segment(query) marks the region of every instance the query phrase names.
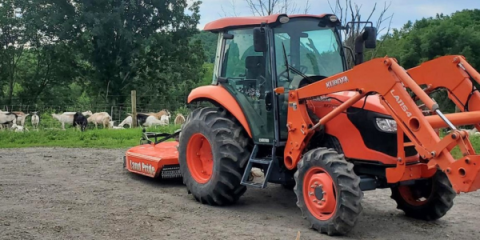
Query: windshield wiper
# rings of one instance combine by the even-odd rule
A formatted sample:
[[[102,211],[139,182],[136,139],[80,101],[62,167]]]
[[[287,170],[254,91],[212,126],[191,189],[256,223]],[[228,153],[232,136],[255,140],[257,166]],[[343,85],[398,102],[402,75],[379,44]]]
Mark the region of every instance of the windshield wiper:
[[[309,80],[311,84],[312,82],[313,84],[314,80],[307,76],[299,70],[295,68],[294,67],[289,65],[288,60],[284,43],[282,42],[284,57],[285,61],[285,65],[287,69],[287,76],[289,80],[290,78],[290,73],[289,75],[290,70],[298,75],[299,75],[305,79]]]

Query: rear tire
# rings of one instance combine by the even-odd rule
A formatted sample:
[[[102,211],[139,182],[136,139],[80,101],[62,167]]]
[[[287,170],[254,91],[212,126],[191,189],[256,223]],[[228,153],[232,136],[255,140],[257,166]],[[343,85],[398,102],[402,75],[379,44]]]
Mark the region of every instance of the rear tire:
[[[397,186],[391,188],[392,193],[391,198],[395,200],[397,204],[397,209],[404,211],[406,216],[417,219],[429,221],[436,220],[444,216],[453,206],[453,200],[456,196],[456,194],[452,187],[452,186],[447,177],[442,171],[437,171],[435,175],[428,180],[420,182],[415,185],[409,186]]]
[[[285,183],[281,184],[283,188],[287,189],[288,190],[293,190],[295,186],[295,183]]]
[[[310,223],[312,228],[320,232],[330,235],[346,235],[355,225],[358,217],[362,211],[361,200],[363,197],[363,193],[359,187],[360,179],[353,171],[353,165],[345,160],[343,155],[338,153],[332,149],[322,148],[317,148],[309,151],[305,154],[298,164],[298,169],[294,176],[296,184],[294,190],[297,196],[297,206],[301,209],[304,216]]]
[[[241,179],[250,154],[248,147],[249,139],[241,125],[227,112],[221,108],[209,108],[196,109],[190,113],[182,127],[179,137],[179,148],[178,146],[180,169],[184,183],[189,191],[194,197],[198,201],[205,204],[214,205],[226,205],[235,203],[246,192],[246,187],[241,184]],[[206,142],[201,148],[198,141]]]

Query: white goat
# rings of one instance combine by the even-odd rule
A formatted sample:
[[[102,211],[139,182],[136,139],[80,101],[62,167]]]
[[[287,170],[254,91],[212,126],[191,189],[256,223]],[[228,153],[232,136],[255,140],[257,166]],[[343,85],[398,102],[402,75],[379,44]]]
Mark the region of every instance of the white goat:
[[[150,126],[155,126],[155,129],[157,125],[164,126],[164,125],[168,125],[168,123],[165,123],[165,120],[159,120],[154,116],[148,116],[144,124],[143,125],[143,126],[152,127]]]
[[[122,127],[122,129],[124,125],[127,124],[129,127],[130,129],[132,125],[132,116],[127,116],[118,126],[118,127]]]
[[[458,129],[461,131],[467,131],[467,132],[469,136],[476,135],[480,135],[480,131],[479,133],[478,130],[475,128],[471,129]],[[450,130],[448,131],[446,132],[449,133],[452,131]]]
[[[38,114],[37,116],[37,112],[32,112],[31,123],[34,129],[38,129],[39,123],[40,120]]]
[[[11,113],[15,113],[17,116],[16,124],[21,125],[19,126],[24,126],[25,121],[26,117],[30,115],[31,114],[25,114],[24,112],[18,111],[14,111]]]
[[[100,113],[95,113],[88,117],[87,120],[90,123],[94,123],[96,129],[98,128],[98,124],[102,124],[104,128],[109,127],[110,127],[110,121],[112,121],[112,119],[110,115],[106,112],[98,112]]]
[[[111,128],[114,130],[126,129],[122,126],[115,126],[112,124]],[[112,121],[111,121],[112,123],[114,122]]]
[[[17,125],[16,123],[13,123],[11,127],[11,129],[15,131],[16,132],[20,132],[29,131],[26,127]]]
[[[170,115],[162,115],[160,119],[160,121],[163,123],[161,124],[168,125],[169,125]]]
[[[69,124],[73,124],[74,115],[66,114],[57,114],[53,113],[51,114],[53,118],[58,120],[62,125],[62,129],[65,130],[65,123]]]
[[[74,118],[74,114],[77,112],[65,112],[61,114],[58,114],[52,113],[52,117],[62,123],[62,129],[65,130],[65,123],[69,124],[73,124]],[[91,111],[84,111],[86,112],[82,112],[83,116],[90,115],[93,113]]]
[[[1,112],[0,115],[0,125],[9,125],[15,123],[16,123],[17,117],[17,115],[13,113],[7,112]]]
[[[479,133],[478,131],[475,127],[474,129],[470,130],[469,134],[472,135],[478,135],[476,136],[480,135],[480,131]]]

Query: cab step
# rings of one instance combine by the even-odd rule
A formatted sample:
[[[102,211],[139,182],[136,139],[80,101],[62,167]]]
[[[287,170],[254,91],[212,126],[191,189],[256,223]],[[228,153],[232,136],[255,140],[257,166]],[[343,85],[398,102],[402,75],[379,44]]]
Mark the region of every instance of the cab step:
[[[260,159],[255,158],[258,152],[258,145],[255,145],[251,155],[248,162],[244,173],[241,182],[242,185],[258,188],[265,188],[266,186],[272,170],[273,157],[271,158],[258,158]],[[254,166],[255,165],[261,165],[266,166],[266,171],[265,175],[264,176],[263,182],[259,183],[251,181],[248,181],[250,174],[251,176],[251,171]],[[275,151],[275,147],[273,147],[272,152],[273,154]],[[262,167],[262,169],[265,169],[265,168]]]

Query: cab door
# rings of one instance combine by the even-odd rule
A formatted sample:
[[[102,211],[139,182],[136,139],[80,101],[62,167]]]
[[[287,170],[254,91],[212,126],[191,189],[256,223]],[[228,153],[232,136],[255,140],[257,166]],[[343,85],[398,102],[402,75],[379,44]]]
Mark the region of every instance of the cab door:
[[[245,115],[252,132],[253,141],[257,144],[270,145],[274,143],[275,136],[274,119],[274,113],[271,101],[272,93],[273,92],[269,52],[255,52],[253,38],[253,28],[233,29],[223,33],[222,48],[217,51],[221,51],[217,72],[218,76],[224,80],[219,83],[229,91],[239,104]]]

